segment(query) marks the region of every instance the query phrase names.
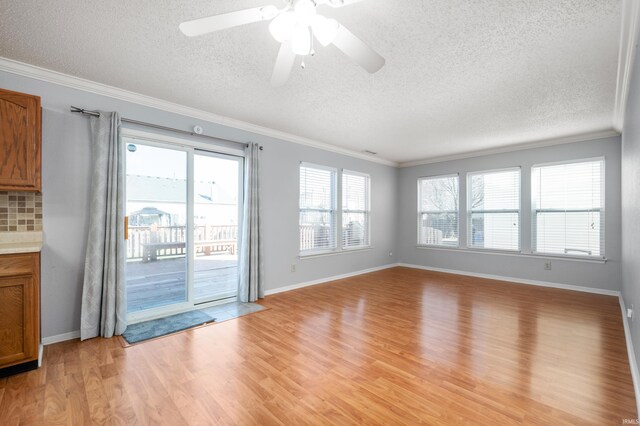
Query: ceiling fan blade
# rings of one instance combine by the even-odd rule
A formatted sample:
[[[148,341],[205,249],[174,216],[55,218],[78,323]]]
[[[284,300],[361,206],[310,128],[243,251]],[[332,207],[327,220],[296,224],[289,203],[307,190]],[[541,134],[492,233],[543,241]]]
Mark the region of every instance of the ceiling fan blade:
[[[287,82],[297,55],[293,53],[290,40],[285,40],[281,45],[274,68],[271,83],[274,86],[282,86]]]
[[[374,73],[381,69],[385,64],[385,59],[379,54],[343,26],[340,24],[336,37],[333,42],[333,44],[352,60],[357,63],[370,73]]]
[[[263,12],[264,7],[258,7],[207,17],[184,22],[179,25],[179,29],[186,35],[191,37],[239,26],[265,20],[265,15]]]

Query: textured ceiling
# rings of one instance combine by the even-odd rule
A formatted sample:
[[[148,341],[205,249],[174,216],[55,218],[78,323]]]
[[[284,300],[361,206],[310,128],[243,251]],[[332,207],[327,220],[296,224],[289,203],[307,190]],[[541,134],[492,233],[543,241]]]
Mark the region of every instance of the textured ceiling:
[[[379,73],[370,76],[331,46],[317,49],[316,57],[307,59],[307,69],[296,67],[285,87],[273,88],[269,82],[278,47],[263,22],[191,39],[179,33],[178,24],[186,20],[270,3],[266,0],[205,0],[87,1],[0,0],[0,56],[31,64],[361,152],[365,150],[378,151],[379,157],[400,162],[443,156],[611,128],[615,94],[621,6],[620,0],[368,0],[338,10],[322,6],[323,14],[334,17],[382,54],[388,62]]]

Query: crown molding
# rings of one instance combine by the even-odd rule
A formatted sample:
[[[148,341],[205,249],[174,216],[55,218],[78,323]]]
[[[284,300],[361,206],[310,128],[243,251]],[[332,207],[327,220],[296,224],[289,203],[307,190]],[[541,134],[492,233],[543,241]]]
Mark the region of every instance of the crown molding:
[[[618,62],[615,99],[613,118],[613,123],[614,127],[617,131],[622,132],[624,126],[624,122],[627,100],[632,74],[632,70],[636,52],[636,46],[638,39],[638,33],[640,29],[640,1],[636,0],[622,0],[621,13],[622,18]]]
[[[397,167],[398,163],[359,152],[277,130],[198,109],[141,94],[51,70],[25,63],[6,58],[0,56],[0,70],[10,73],[63,86],[144,106],[201,120],[257,134],[348,156],[386,165]]]
[[[377,158],[370,155],[281,131],[167,101],[130,91],[6,58],[0,56],[0,70],[10,73],[71,88],[136,104],[257,134],[377,163],[395,167],[408,167],[487,155],[503,153],[528,149],[610,137],[620,135],[618,128],[601,130],[580,134],[530,142],[493,149],[479,150],[406,162],[397,162],[381,158]],[[627,87],[623,94],[625,98],[628,90],[630,67],[635,43],[626,42],[632,47],[624,50],[627,54],[626,66],[620,69],[627,69],[624,80]],[[637,17],[640,10],[640,1],[623,0],[627,7],[632,8]],[[634,32],[637,33],[638,25],[634,24]],[[627,21],[637,23],[637,19]],[[621,113],[623,118],[625,113],[622,108]]]
[[[446,156],[428,158],[421,160],[400,163],[399,167],[403,168],[449,161],[489,155],[491,155],[537,148],[599,139],[611,137],[620,136],[620,132],[613,129],[605,129],[601,130],[573,135],[535,141],[491,149],[479,150]]]

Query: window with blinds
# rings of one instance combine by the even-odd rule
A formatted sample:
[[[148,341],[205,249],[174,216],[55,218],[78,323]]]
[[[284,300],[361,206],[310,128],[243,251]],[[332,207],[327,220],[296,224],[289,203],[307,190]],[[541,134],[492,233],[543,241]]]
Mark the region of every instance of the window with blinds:
[[[472,248],[519,251],[520,247],[520,168],[503,170],[469,173],[467,182],[468,240],[468,246]]]
[[[344,170],[342,174],[342,247],[346,249],[366,247],[370,245],[370,226],[369,222],[370,210],[370,176],[363,174]]]
[[[309,253],[336,250],[336,193],[337,169],[304,163],[300,163],[299,231],[300,243],[300,251]]]
[[[604,257],[604,159],[538,166],[532,167],[532,240],[534,252],[576,256],[587,256]]]
[[[447,246],[458,247],[458,217],[459,195],[459,179],[457,175],[422,178],[418,180],[418,245]]]

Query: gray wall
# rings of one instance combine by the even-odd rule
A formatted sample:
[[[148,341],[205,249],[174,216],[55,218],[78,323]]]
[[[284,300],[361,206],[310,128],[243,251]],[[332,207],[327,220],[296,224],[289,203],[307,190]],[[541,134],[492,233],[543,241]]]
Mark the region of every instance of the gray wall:
[[[41,96],[43,105],[43,183],[45,246],[42,253],[42,300],[43,336],[47,337],[74,331],[79,328],[80,304],[87,222],[90,150],[88,119],[68,112],[70,104],[84,107],[120,111],[123,116],[188,130],[195,124],[203,125],[206,133],[228,139],[259,142],[264,145],[262,168],[266,288],[270,290],[397,262],[518,278],[617,290],[621,288],[620,197],[620,138],[614,138],[479,157],[400,169],[279,140],[78,90],[0,71],[0,87]],[[530,245],[528,202],[529,166],[536,163],[597,156],[606,157],[606,264],[553,259],[553,271],[543,271],[544,259],[472,252],[416,248],[416,179],[421,176],[492,169],[520,165],[522,169],[523,192],[522,233],[523,248]],[[369,173],[372,178],[372,250],[303,259],[298,259],[298,165],[301,160]],[[637,264],[625,267],[625,279],[631,283],[638,275],[638,250],[629,244],[625,251]],[[626,142],[625,164],[638,164],[638,136]],[[626,214],[626,233],[638,232],[637,222],[629,223],[630,214]],[[640,296],[640,291],[626,283],[625,292],[631,298]],[[637,207],[634,197],[628,196],[624,199],[627,211]],[[626,194],[637,194],[637,187],[631,188],[627,178]],[[633,98],[630,110],[637,111],[638,100]],[[296,263],[297,273],[290,272],[291,263]],[[627,174],[637,172],[627,165]]]
[[[401,169],[398,182],[400,198],[398,255],[401,262],[410,264],[484,274],[612,290],[621,290],[620,166],[620,137],[612,138],[497,154],[411,167]],[[462,249],[447,250],[435,248],[417,248],[417,218],[416,214],[417,198],[417,177],[460,173],[461,212],[465,203],[466,172],[470,172],[520,166],[522,170],[521,248],[524,254],[531,246],[530,210],[531,206],[530,173],[533,164],[604,156],[606,161],[605,216],[605,254],[608,260],[605,264],[580,261],[552,259],[552,270],[543,270],[546,258],[484,253]],[[466,241],[466,221],[460,216],[460,242]]]
[[[640,55],[636,52],[628,101],[622,140],[622,261],[622,277],[623,283],[622,292],[626,307],[640,309],[640,164]],[[640,323],[638,319],[639,312],[635,311],[634,318],[628,321],[630,328],[635,354],[640,363]]]
[[[80,306],[87,225],[88,194],[90,182],[89,164],[91,152],[89,144],[89,127],[87,118],[68,112],[70,105],[107,110],[117,110],[125,117],[187,130],[196,124],[203,125],[206,133],[223,138],[241,141],[254,141],[264,145],[261,174],[263,194],[265,269],[267,290],[384,265],[396,262],[395,237],[397,197],[396,193],[397,169],[388,166],[283,141],[110,98],[8,73],[0,72],[0,87],[41,96],[43,108],[43,198],[45,245],[42,252],[42,333],[44,338],[79,330]],[[356,252],[298,260],[298,165],[301,160],[370,173],[372,189],[372,250]],[[297,263],[296,273],[289,272],[291,263]]]

